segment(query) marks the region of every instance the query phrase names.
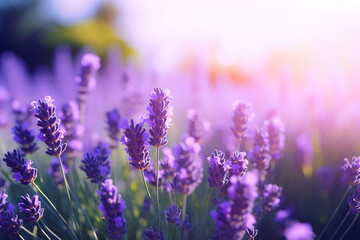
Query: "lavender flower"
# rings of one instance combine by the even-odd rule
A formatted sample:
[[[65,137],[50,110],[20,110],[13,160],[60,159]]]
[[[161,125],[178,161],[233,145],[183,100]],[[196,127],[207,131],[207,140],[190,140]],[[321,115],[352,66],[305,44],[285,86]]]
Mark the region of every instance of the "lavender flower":
[[[23,220],[18,218],[18,216],[14,214],[14,212],[9,210],[5,210],[0,213],[0,230],[6,233],[15,234],[13,235],[18,234],[23,224]]]
[[[156,173],[154,167],[150,164],[148,168],[144,169],[144,175],[147,182],[154,186],[156,186]],[[163,179],[164,171],[161,169],[160,168],[158,175],[158,186],[161,187],[162,187],[165,179]]]
[[[279,186],[275,184],[266,184],[264,189],[263,196],[263,206],[266,211],[270,211],[279,206],[281,193],[282,193],[282,187]]]
[[[360,182],[360,157],[356,157],[354,156],[351,163],[351,165],[347,157],[344,160],[344,164],[342,167],[342,168],[344,171],[344,176],[345,182],[352,186],[354,185],[358,185]]]
[[[110,239],[122,239],[126,232],[126,220],[124,216],[124,211],[126,207],[125,205],[125,201],[121,199],[121,195],[117,193],[117,188],[113,184],[112,179],[106,179],[101,185],[97,193],[98,193],[101,203],[99,209],[103,212],[107,225],[107,234]]]
[[[39,201],[38,196],[39,195],[34,195],[32,199],[30,198],[28,194],[26,194],[24,198],[24,196],[21,196],[21,203],[18,203],[19,209],[20,207],[20,212],[24,212],[24,219],[25,221],[29,221],[35,223],[39,221],[43,216],[44,210],[45,209],[41,208],[41,201]]]
[[[256,229],[251,229],[253,230],[248,229],[246,230],[247,240],[254,240],[258,233],[258,230]]]
[[[268,134],[265,130],[257,129],[256,128],[255,135],[254,149],[251,153],[252,157],[252,163],[254,167],[255,168],[261,171],[266,170],[269,166],[271,158],[271,156],[269,153],[269,147]]]
[[[246,153],[244,152],[240,152],[236,151],[230,158],[229,163],[229,174],[230,176],[234,175],[238,175],[243,176],[246,172],[248,168],[249,161],[246,158],[245,160]]]
[[[177,166],[177,171],[171,185],[174,190],[182,194],[189,196],[201,182],[203,175],[203,168],[202,163],[195,155],[200,152],[201,147],[196,143],[192,137],[187,137],[181,144],[177,145],[173,148],[173,152]]]
[[[160,162],[161,169],[163,170],[163,177],[167,179],[171,179],[174,175],[175,173],[176,165],[175,158],[170,148],[165,147],[162,150],[164,158],[161,159]],[[159,173],[160,175],[160,172]]]
[[[191,230],[192,226],[193,225],[189,222],[188,215],[186,214],[182,224],[182,228],[181,228],[183,232],[187,232]]]
[[[108,134],[111,140],[111,142],[110,146],[112,149],[116,149],[118,145],[118,136],[120,132],[120,122],[121,118],[119,113],[117,109],[114,108],[114,109],[108,112],[106,112],[106,121],[108,126],[107,128]]]
[[[7,125],[8,123],[8,115],[7,108],[6,106],[8,105],[9,97],[10,96],[9,93],[6,88],[2,85],[0,85],[0,127],[3,127]]]
[[[169,105],[171,100],[170,91],[167,89],[163,89],[159,87],[155,87],[153,92],[150,93],[150,102],[147,108],[149,112],[147,121],[150,126],[151,127],[149,131],[150,133],[149,144],[158,148],[167,144],[167,140],[166,136],[171,120],[170,116],[172,115],[172,111],[173,107]]]
[[[357,188],[357,191],[348,198],[348,203],[350,208],[358,211],[360,210],[360,184]]]
[[[297,156],[302,166],[303,165],[307,165],[311,164],[314,156],[314,152],[313,145],[311,141],[308,136],[304,135],[305,134],[301,134],[296,137],[297,150]]]
[[[209,164],[208,171],[209,176],[208,178],[209,186],[215,188],[219,190],[225,185],[227,184],[228,180],[226,177],[226,174],[227,170],[225,164],[225,155],[222,151],[215,150],[208,159]]]
[[[249,127],[249,124],[255,116],[251,109],[251,104],[249,103],[240,103],[239,101],[235,101],[233,105],[233,114],[234,114],[232,118],[234,126],[234,127],[231,128],[238,142],[241,142],[246,136],[246,131]]]
[[[34,152],[38,149],[37,143],[35,141],[35,136],[33,131],[28,129],[28,124],[24,123],[25,124],[20,124],[11,129],[14,135],[14,140],[18,143],[20,144],[20,150],[25,154],[29,153],[30,154]]]
[[[166,240],[165,235],[163,231],[159,232],[158,228],[156,226],[154,229],[151,227],[150,227],[144,232],[144,236],[146,240]]]
[[[216,228],[212,239],[241,239],[243,230],[254,228],[255,220],[254,216],[251,213],[254,206],[254,202],[258,195],[256,186],[257,182],[257,176],[249,171],[244,177],[238,176],[232,176],[230,179],[231,185],[228,189],[229,201],[225,201],[217,205],[217,209],[210,212],[210,214],[216,223]]]
[[[7,201],[6,200],[8,196],[5,191],[6,190],[0,190],[0,213],[4,210],[6,209],[6,205]]]
[[[30,160],[25,160],[22,156],[20,151],[15,149],[12,153],[8,152],[3,160],[5,162],[7,166],[11,168],[12,172],[14,173],[12,177],[14,178],[17,183],[18,180],[22,184],[26,185],[34,182],[37,176],[37,170],[36,168],[32,168],[31,166],[33,162]]]
[[[14,100],[11,101],[11,109],[15,118],[15,122],[19,125],[23,124],[30,121],[31,111],[31,105],[23,106],[19,100],[14,99]]]
[[[150,209],[151,204],[151,200],[147,197],[145,197],[144,200],[142,208],[145,210],[143,211],[149,211]]]
[[[143,127],[143,121],[135,125],[132,119],[129,127],[127,123],[125,125],[124,134],[120,141],[127,146],[126,151],[129,155],[130,164],[136,168],[140,170],[146,169],[149,166],[150,162],[149,152],[147,142],[148,136]]]
[[[189,136],[193,137],[195,140],[195,142],[200,143],[202,139],[210,127],[210,123],[205,121],[202,121],[200,118],[198,113],[193,109],[189,109],[187,113],[188,122],[189,122],[188,130]]]
[[[176,204],[172,204],[174,205],[170,205],[164,212],[164,213],[166,216],[166,220],[170,223],[178,227],[181,225],[181,220],[182,212],[180,208],[179,210]]]
[[[65,151],[67,144],[62,142],[64,132],[59,130],[60,119],[57,116],[55,111],[56,109],[52,102],[54,101],[50,96],[46,96],[44,101],[40,100],[37,102],[32,102],[32,106],[33,105],[36,112],[35,115],[38,119],[37,125],[41,127],[39,136],[39,139],[46,143],[48,147],[46,153],[52,156],[59,156]]]
[[[314,234],[311,225],[308,223],[306,223],[294,222],[284,230],[284,234],[287,240],[313,240],[314,238]]]
[[[264,124],[267,130],[269,137],[269,153],[271,154],[272,158],[276,160],[279,159],[281,155],[285,145],[285,133],[284,135],[285,129],[284,124],[280,117],[274,117],[272,119],[266,120]]]
[[[53,158],[50,162],[50,164],[48,168],[48,173],[54,180],[57,185],[60,185],[64,183],[63,174],[62,176],[61,168],[60,164],[57,158]],[[65,175],[66,174],[68,173],[68,170],[66,165],[64,163],[63,167]]]
[[[78,84],[77,99],[77,103],[80,105],[86,102],[86,99],[89,92],[96,84],[95,75],[101,65],[100,64],[100,58],[97,56],[93,54],[86,54],[82,57],[81,62],[81,68],[79,76],[75,79],[76,83]]]

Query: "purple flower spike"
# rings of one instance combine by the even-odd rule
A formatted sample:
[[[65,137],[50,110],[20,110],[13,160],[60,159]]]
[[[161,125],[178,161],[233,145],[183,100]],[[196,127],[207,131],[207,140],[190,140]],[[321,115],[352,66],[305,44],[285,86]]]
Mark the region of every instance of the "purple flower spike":
[[[360,184],[357,188],[357,191],[352,195],[348,198],[348,203],[350,208],[356,210],[360,210]]]
[[[166,240],[165,235],[163,231],[159,232],[158,228],[156,226],[154,229],[151,227],[150,227],[144,232],[144,236],[146,240]]]
[[[234,126],[234,127],[231,128],[238,142],[241,142],[246,136],[246,131],[249,127],[249,123],[251,122],[255,115],[252,111],[250,103],[240,103],[239,101],[235,101],[233,105],[233,114],[234,114],[232,118]]]
[[[230,176],[235,175],[237,175],[244,176],[248,168],[249,161],[246,158],[245,160],[246,153],[244,152],[240,152],[236,151],[230,158],[229,165],[229,174]]]
[[[170,116],[172,115],[172,111],[173,107],[169,105],[172,97],[170,95],[170,90],[166,89],[163,89],[159,87],[155,87],[153,92],[150,93],[150,102],[147,108],[149,112],[147,121],[150,126],[150,133],[149,144],[158,148],[167,144],[167,140],[166,136],[171,120]]]
[[[118,147],[118,136],[120,132],[120,122],[121,118],[119,113],[117,109],[114,108],[114,109],[108,112],[106,112],[106,121],[108,126],[107,128],[108,134],[111,140],[110,148],[115,149]]]
[[[344,171],[344,178],[346,182],[347,183],[352,186],[354,185],[358,185],[360,182],[360,157],[356,157],[354,156],[351,163],[351,165],[347,157],[344,160],[344,164],[342,167],[342,168]]]
[[[12,128],[12,131],[14,135],[14,139],[20,146],[20,150],[25,154],[29,153],[30,154],[36,151],[38,148],[37,144],[35,140],[35,136],[33,131],[28,129],[28,124],[24,123],[25,124],[20,124]]]
[[[197,143],[201,142],[205,134],[209,131],[210,127],[210,123],[206,121],[202,121],[199,116],[199,114],[193,109],[189,109],[187,113],[188,122],[189,122],[188,132],[190,136],[194,138]]]
[[[272,158],[276,160],[280,158],[281,155],[285,145],[285,133],[284,135],[285,129],[284,124],[280,117],[274,117],[269,120],[266,120],[264,124],[266,128],[269,135],[269,144],[270,148],[269,149],[269,153],[271,154]]]
[[[11,101],[11,109],[15,119],[15,122],[19,125],[29,122],[30,118],[31,115],[32,117],[31,108],[32,110],[31,105],[23,106],[19,100],[15,99]]]
[[[263,196],[263,204],[264,208],[266,211],[270,211],[279,206],[281,193],[282,193],[282,187],[279,186],[275,184],[268,184],[266,185],[265,186]]]
[[[86,54],[82,57],[81,64],[81,70],[79,76],[74,80],[78,83],[77,100],[78,104],[80,105],[86,102],[86,99],[88,94],[91,89],[95,87],[96,84],[95,75],[101,66],[99,57],[93,54]]]
[[[182,212],[180,208],[179,210],[176,204],[174,204],[170,206],[164,211],[165,216],[166,214],[166,219],[169,223],[173,224],[177,227],[179,227],[181,224],[181,220]]]
[[[7,166],[10,167],[13,173],[13,177],[17,183],[18,180],[22,184],[26,185],[34,182],[37,177],[37,169],[31,167],[32,163],[30,160],[25,160],[22,156],[20,151],[15,149],[12,153],[8,152],[3,160],[5,162],[6,162]]]
[[[6,200],[8,196],[5,191],[6,190],[0,190],[0,214],[6,207],[7,200],[6,202]]]
[[[41,208],[41,201],[39,201],[38,196],[39,195],[34,195],[32,199],[30,198],[28,194],[26,194],[24,198],[24,196],[21,196],[21,203],[18,203],[19,209],[20,207],[20,212],[24,212],[24,219],[25,221],[29,221],[35,223],[39,221],[43,216],[44,210],[45,209]]]
[[[191,230],[192,226],[192,225],[189,221],[188,216],[186,213],[184,220],[183,219],[182,230],[183,232],[187,232]]]
[[[126,220],[124,216],[124,211],[126,207],[125,205],[125,201],[121,199],[121,195],[117,193],[117,188],[113,184],[112,179],[106,179],[101,185],[97,193],[98,193],[101,203],[100,207],[98,208],[102,211],[107,224],[107,234],[110,239],[122,239],[126,232]]]
[[[177,166],[176,172],[171,185],[174,190],[184,195],[189,196],[202,181],[203,173],[203,163],[195,156],[199,152],[201,148],[199,144],[195,143],[194,139],[191,137],[187,137],[181,144],[177,145],[173,148],[173,152]]]
[[[284,235],[287,240],[300,240],[298,239],[305,240],[313,240],[315,237],[314,233],[310,224],[308,223],[306,223],[294,222],[284,230]]]
[[[208,171],[209,176],[208,178],[209,186],[215,188],[219,190],[228,182],[228,178],[227,180],[226,175],[227,170],[225,164],[225,154],[221,151],[215,150],[208,159],[209,164]]]
[[[149,167],[150,161],[149,152],[147,143],[148,135],[143,127],[143,121],[135,125],[133,120],[131,120],[131,124],[124,129],[124,134],[120,141],[127,146],[126,151],[129,155],[130,164],[139,170],[143,170]]]
[[[59,129],[60,120],[57,116],[55,111],[56,109],[52,102],[54,101],[50,96],[46,96],[44,101],[40,100],[37,102],[32,102],[32,106],[33,105],[36,112],[35,115],[38,119],[37,125],[41,127],[39,137],[39,139],[46,143],[48,147],[46,153],[52,156],[59,156],[65,151],[66,147],[66,143],[61,143],[64,136],[64,132]]]
[[[268,133],[264,130],[260,129],[256,129],[255,134],[254,150],[251,152],[252,158],[252,163],[254,167],[255,168],[261,171],[265,170],[269,167],[271,158],[271,156],[269,153],[269,146]]]
[[[6,233],[15,234],[13,235],[18,234],[23,224],[23,220],[18,218],[18,216],[14,214],[14,212],[13,211],[5,210],[0,213],[0,230]]]

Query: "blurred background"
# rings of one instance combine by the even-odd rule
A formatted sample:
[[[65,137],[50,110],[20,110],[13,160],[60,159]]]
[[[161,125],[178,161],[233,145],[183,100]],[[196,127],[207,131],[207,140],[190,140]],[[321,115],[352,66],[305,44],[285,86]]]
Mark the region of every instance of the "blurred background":
[[[291,209],[294,218],[311,224],[315,233],[319,233],[345,191],[346,186],[342,180],[341,166],[344,158],[357,155],[360,149],[359,133],[360,111],[360,1],[317,1],[260,1],[210,0],[156,1],[47,0],[9,0],[0,2],[0,73],[0,99],[7,99],[8,94],[26,103],[49,94],[60,102],[68,101],[68,96],[64,92],[75,92],[75,78],[79,70],[79,60],[83,52],[93,52],[102,58],[102,66],[98,79],[97,95],[91,96],[89,113],[119,105],[126,90],[148,92],[156,84],[167,87],[173,92],[175,106],[174,115],[176,129],[170,133],[173,141],[178,141],[180,133],[186,129],[184,122],[188,107],[196,108],[212,125],[212,140],[205,152],[209,153],[215,148],[225,147],[216,133],[230,131],[232,110],[232,103],[236,100],[251,102],[256,115],[254,125],[261,125],[266,118],[277,115],[284,120],[286,128],[286,148],[283,158],[278,161],[273,181],[284,187],[281,209]],[[263,232],[270,232],[271,236],[280,236],[270,223],[260,233],[260,240]],[[133,81],[140,83],[135,89],[121,89],[125,81]],[[147,98],[138,93],[141,108],[146,105]],[[102,132],[103,118],[94,119]],[[360,231],[354,228],[351,233],[355,237]],[[33,88],[32,94],[23,94]],[[343,205],[344,215],[348,207]],[[144,114],[145,108],[137,113]]]

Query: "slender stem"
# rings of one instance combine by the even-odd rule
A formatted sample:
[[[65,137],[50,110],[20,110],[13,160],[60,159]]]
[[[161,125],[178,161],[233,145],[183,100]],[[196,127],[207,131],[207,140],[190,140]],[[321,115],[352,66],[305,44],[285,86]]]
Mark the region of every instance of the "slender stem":
[[[61,240],[61,238],[59,237],[48,227],[46,225],[42,220],[41,218],[40,223],[42,223],[42,224],[46,230],[52,234],[56,239]]]
[[[324,228],[320,234],[318,238],[318,240],[320,240],[323,235],[328,227],[332,220],[335,216],[343,202],[348,193],[352,187],[353,186],[349,186],[346,191],[336,208],[334,212],[332,214],[330,218],[327,222]]]
[[[340,239],[341,240],[345,237],[348,232],[354,224],[356,221],[359,215],[359,213],[357,213],[355,217],[346,230],[343,234]]]
[[[184,195],[183,198],[183,207],[182,222],[185,218],[186,212],[187,199],[187,195]]]
[[[65,187],[68,200],[71,213],[73,220],[75,224],[76,228],[78,232],[79,233],[80,233],[78,224],[76,220],[72,206],[72,203],[69,191],[69,187],[65,174],[62,162],[60,155],[58,157],[62,173]],[[81,240],[81,234],[79,234],[80,238]]]
[[[41,232],[45,235],[48,240],[52,240],[51,239],[46,233],[40,225],[38,221],[37,224]]]
[[[338,226],[333,234],[330,239],[331,240],[334,238],[337,232],[343,224],[350,213],[350,209],[349,209],[339,225]]]
[[[35,238],[40,239],[42,238],[40,238],[30,231],[23,226],[21,226],[21,229],[25,231],[27,233]]]
[[[18,236],[23,240],[26,240],[21,236],[18,232]]]
[[[157,147],[156,150],[156,196],[157,212],[157,217],[158,221],[157,226],[158,224],[158,229],[160,229],[159,226],[160,219],[159,212],[160,205],[159,202],[159,149],[161,148]]]
[[[153,205],[157,212],[157,207],[154,201],[153,202],[153,198],[152,198],[149,190],[145,179],[144,172],[142,169],[141,172],[143,174],[141,174],[144,185],[146,189],[147,194],[151,201]]]
[[[237,149],[236,147],[237,151],[239,151],[240,153],[241,149],[241,141],[237,141]]]

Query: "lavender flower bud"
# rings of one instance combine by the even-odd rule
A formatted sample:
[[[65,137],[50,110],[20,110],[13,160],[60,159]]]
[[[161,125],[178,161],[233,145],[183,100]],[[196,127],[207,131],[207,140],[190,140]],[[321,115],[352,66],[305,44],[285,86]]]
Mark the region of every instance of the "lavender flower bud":
[[[347,157],[344,160],[344,164],[342,167],[342,168],[344,171],[344,176],[345,182],[352,186],[354,185],[358,185],[360,182],[360,157],[356,157],[354,156],[351,163],[351,165]]]
[[[7,166],[11,168],[12,172],[14,173],[12,177],[14,178],[17,183],[18,180],[22,184],[26,185],[34,182],[37,176],[37,169],[31,167],[32,163],[33,162],[29,160],[25,160],[22,156],[19,150],[14,150],[12,153],[8,152],[3,160],[5,162],[6,162]]]
[[[124,216],[124,211],[126,207],[125,205],[125,201],[121,199],[121,195],[117,193],[117,188],[113,184],[112,179],[106,179],[101,185],[97,193],[98,193],[101,203],[99,209],[103,212],[107,225],[107,234],[110,239],[122,239],[126,232],[126,220]]]
[[[187,113],[187,116],[189,124],[188,130],[189,136],[193,137],[195,140],[195,142],[201,142],[201,141],[204,136],[208,131],[210,127],[210,123],[205,121],[202,121],[199,116],[197,112],[193,109],[189,109]]]
[[[227,180],[226,175],[227,170],[225,164],[225,155],[222,151],[215,150],[208,159],[209,164],[208,171],[209,176],[208,178],[209,186],[215,188],[219,190],[228,182],[228,178]]]
[[[183,221],[182,228],[181,228],[183,232],[187,232],[191,230],[192,226],[193,225],[189,222],[188,215],[186,214],[184,219]]]
[[[294,222],[284,230],[284,235],[287,240],[300,240],[298,239],[305,240],[313,240],[315,236],[311,226],[309,223],[306,223]]]
[[[171,120],[170,116],[172,115],[172,111],[173,107],[169,105],[172,97],[170,95],[170,90],[166,89],[163,89],[159,87],[155,87],[153,92],[150,93],[150,102],[147,108],[149,112],[147,121],[150,126],[150,133],[149,144],[158,148],[167,144],[167,140],[166,136]]]
[[[247,240],[254,240],[258,233],[258,230],[256,229],[251,229],[253,230],[248,229],[246,230]]]
[[[119,113],[117,109],[114,108],[114,109],[108,112],[106,112],[106,121],[108,126],[107,127],[108,134],[111,141],[110,147],[115,150],[118,146],[118,136],[120,132],[120,122],[121,118]]]
[[[360,210],[360,184],[357,188],[357,191],[348,198],[348,203],[350,208],[356,210]]]
[[[23,224],[23,220],[18,218],[18,216],[14,214],[14,212],[9,210],[5,210],[0,213],[0,230],[6,233],[15,234],[13,235],[18,234]]]
[[[6,209],[6,205],[7,201],[6,200],[8,196],[5,191],[6,190],[0,190],[0,213],[4,210]]]
[[[171,149],[166,147],[162,150],[164,158],[161,159],[160,162],[161,169],[165,172],[163,172],[163,177],[169,179],[170,179],[174,176],[176,167],[174,166],[176,165],[175,158],[172,153]]]
[[[46,143],[48,147],[46,153],[52,156],[59,156],[65,151],[66,147],[66,143],[61,143],[64,136],[62,131],[59,130],[60,119],[57,116],[55,111],[56,109],[52,102],[54,101],[50,96],[46,96],[44,101],[40,100],[37,102],[32,102],[32,106],[33,105],[36,112],[35,115],[38,119],[37,125],[41,127],[39,137],[42,141]]]
[[[31,105],[23,106],[20,101],[15,99],[11,101],[11,108],[13,115],[14,115],[16,124],[20,125],[30,121],[31,111]]]
[[[38,148],[37,144],[35,140],[35,136],[33,131],[28,129],[28,124],[24,123],[26,124],[20,124],[12,128],[12,131],[14,135],[14,139],[16,142],[20,144],[20,150],[25,154],[29,153],[30,154],[36,151]]]
[[[245,160],[246,153],[244,152],[240,152],[236,151],[230,158],[229,165],[229,174],[230,176],[235,175],[237,175],[244,176],[248,168],[249,161],[246,158]]]
[[[126,151],[129,155],[130,164],[136,168],[142,170],[148,168],[150,161],[147,142],[148,138],[148,135],[143,127],[143,121],[135,125],[132,119],[130,126],[126,126],[124,130],[124,134],[120,141],[127,146]]]
[[[269,152],[271,155],[273,160],[274,159],[279,159],[281,155],[285,145],[285,133],[284,135],[285,129],[284,124],[280,117],[274,117],[269,120],[266,120],[264,124],[267,130],[269,137]]]
[[[159,232],[158,228],[156,226],[154,229],[151,227],[150,227],[144,232],[144,236],[146,240],[166,240],[165,235],[163,231]]]
[[[24,219],[25,221],[29,221],[35,223],[39,221],[43,216],[44,210],[45,209],[41,208],[41,201],[38,200],[38,195],[34,195],[32,199],[30,198],[28,194],[26,194],[25,197],[21,196],[21,200],[22,202],[18,204],[19,208],[20,208],[20,212],[24,212]]]
[[[95,87],[96,83],[95,76],[96,73],[100,67],[100,58],[97,56],[93,54],[86,54],[82,57],[81,62],[81,68],[79,76],[74,80],[78,83],[77,97],[77,101],[79,105],[80,105],[86,102],[86,99],[88,94],[91,89]]]
[[[246,131],[249,127],[249,124],[255,116],[251,109],[251,104],[249,103],[240,103],[239,101],[235,101],[233,105],[233,114],[234,114],[232,118],[234,125],[235,126],[231,128],[238,142],[241,142],[246,136]]]
[[[306,165],[308,165],[312,163],[314,156],[314,152],[313,145],[310,138],[307,135],[301,134],[299,135],[298,135],[296,139],[297,149],[297,157],[299,160],[301,164],[301,166]]]
[[[174,205],[170,205],[164,212],[164,213],[166,216],[166,220],[170,223],[178,227],[181,225],[181,220],[182,212],[180,208],[179,210],[176,204],[172,204]]]
[[[252,159],[252,163],[254,167],[255,168],[261,171],[266,170],[269,166],[271,158],[271,156],[269,153],[269,148],[268,133],[264,130],[256,129],[255,134],[255,139],[254,148],[252,152],[251,151]]]
[[[279,206],[281,193],[282,193],[282,187],[279,186],[275,184],[266,184],[265,187],[263,194],[263,206],[266,211],[270,211]]]

